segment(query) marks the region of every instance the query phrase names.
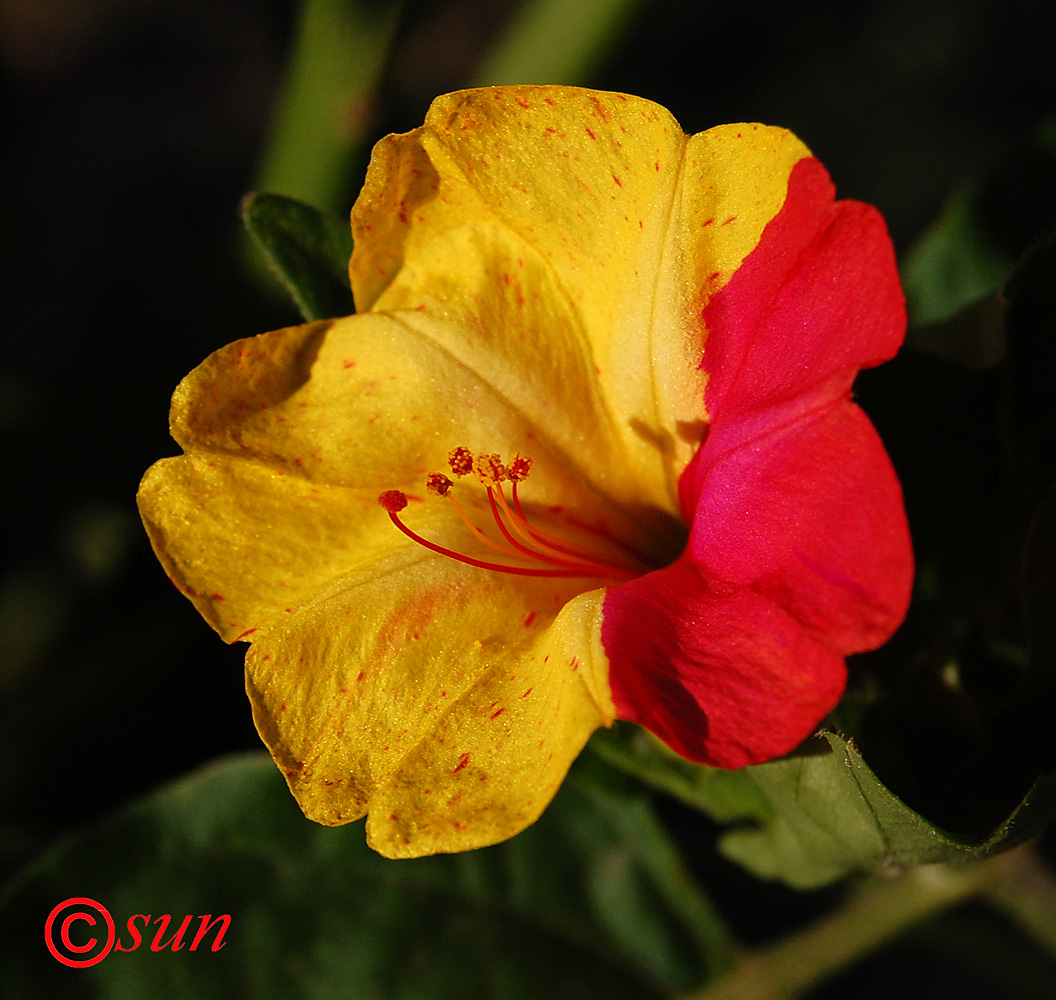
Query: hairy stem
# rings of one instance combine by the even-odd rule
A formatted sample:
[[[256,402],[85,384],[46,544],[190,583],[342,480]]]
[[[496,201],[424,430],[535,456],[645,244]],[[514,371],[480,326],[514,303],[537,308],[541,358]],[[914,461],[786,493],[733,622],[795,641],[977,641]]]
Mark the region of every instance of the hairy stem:
[[[1007,877],[1007,868],[1017,865],[1019,851],[981,863],[961,866],[931,865],[915,867],[892,879],[870,881],[851,895],[837,910],[819,922],[772,945],[747,953],[729,973],[682,1000],[790,1000],[894,939],[919,922],[966,899],[986,892],[995,882]]]

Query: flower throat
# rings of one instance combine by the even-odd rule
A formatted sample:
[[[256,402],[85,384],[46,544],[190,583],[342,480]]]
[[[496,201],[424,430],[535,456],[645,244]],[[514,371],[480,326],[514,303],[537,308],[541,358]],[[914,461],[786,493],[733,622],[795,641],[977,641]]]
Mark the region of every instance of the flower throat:
[[[408,506],[407,495],[397,489],[384,492],[377,499],[397,528],[418,544],[437,553],[475,567],[515,575],[538,577],[599,577],[615,579],[631,579],[640,575],[644,569],[618,565],[585,549],[569,545],[530,523],[518,495],[518,484],[529,476],[532,459],[515,453],[506,465],[497,454],[475,454],[467,447],[458,447],[449,452],[448,461],[452,474],[458,478],[472,476],[485,488],[491,515],[503,541],[496,541],[475,525],[452,494],[455,482],[444,473],[430,473],[426,479],[426,490],[450,502],[476,541],[501,554],[504,558],[524,561],[524,565],[479,559],[442,546],[423,537],[406,525],[398,515]],[[503,483],[510,483],[510,497],[506,497]]]

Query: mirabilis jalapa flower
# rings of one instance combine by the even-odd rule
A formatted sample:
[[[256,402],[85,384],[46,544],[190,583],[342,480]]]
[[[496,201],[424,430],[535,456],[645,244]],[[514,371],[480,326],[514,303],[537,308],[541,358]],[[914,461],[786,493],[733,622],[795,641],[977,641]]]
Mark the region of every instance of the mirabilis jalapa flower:
[[[904,617],[913,565],[899,485],[877,434],[850,396],[856,372],[893,356],[906,325],[892,249],[880,214],[859,202],[837,201],[826,171],[788,130],[749,124],[722,126],[688,138],[666,110],[643,99],[558,86],[464,91],[435,100],[422,128],[380,141],[352,216],[355,249],[349,266],[358,315],[276,331],[221,348],[182,382],[173,399],[170,428],[185,454],[160,461],[145,475],[138,501],[156,552],[174,581],[226,641],[249,640],[245,674],[256,725],[307,817],[334,826],[368,814],[367,837],[379,852],[396,857],[469,849],[506,839],[538,818],[592,731],[619,718],[640,723],[685,758],[731,769],[786,754],[814,730],[844,690],[846,655],[881,645]]]

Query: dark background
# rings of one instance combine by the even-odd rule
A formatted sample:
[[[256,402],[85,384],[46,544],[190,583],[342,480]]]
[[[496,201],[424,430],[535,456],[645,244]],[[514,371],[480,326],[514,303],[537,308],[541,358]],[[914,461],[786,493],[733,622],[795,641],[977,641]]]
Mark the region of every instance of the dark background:
[[[139,477],[152,461],[175,451],[166,426],[169,395],[182,376],[223,343],[299,320],[291,304],[252,275],[238,218],[239,199],[251,187],[282,76],[297,8],[286,0],[0,0],[0,683],[0,873],[9,874],[58,835],[223,752],[259,746],[242,689],[241,648],[224,646],[166,581],[138,524],[133,500]],[[874,3],[652,2],[645,0],[589,84],[648,97],[670,108],[689,133],[725,121],[756,120],[792,127],[830,169],[841,195],[875,202],[887,217],[898,249],[904,252],[956,187],[996,166],[1056,107],[1056,44],[1051,14],[1037,0],[882,0]],[[440,0],[409,4],[373,115],[375,136],[418,126],[432,96],[462,86],[516,4],[505,0]],[[912,973],[931,997],[980,995],[930,966]],[[888,996],[876,969],[858,979],[855,996]],[[361,176],[349,178],[349,207]],[[790,893],[780,905],[799,913]]]

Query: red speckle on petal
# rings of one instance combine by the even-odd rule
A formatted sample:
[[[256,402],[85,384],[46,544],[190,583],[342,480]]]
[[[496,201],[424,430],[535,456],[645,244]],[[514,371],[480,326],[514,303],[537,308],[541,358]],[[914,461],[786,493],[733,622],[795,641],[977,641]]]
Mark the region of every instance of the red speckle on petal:
[[[505,712],[505,707],[501,707],[489,717],[493,720],[497,718]]]
[[[574,671],[578,670],[580,663],[578,656],[573,656],[570,662],[570,664],[573,670]]]
[[[617,175],[613,174],[612,177],[618,187],[622,188],[622,183],[620,179]]]
[[[585,130],[588,135],[592,140],[596,140],[596,135],[589,127],[585,126]]]
[[[457,773],[467,766],[470,758],[470,752],[465,752],[460,755],[459,761],[452,773]]]
[[[217,601],[222,601],[226,599],[222,595],[218,593],[211,594],[211,599]]]
[[[535,611],[533,609],[526,617],[524,621],[524,627],[528,628],[532,626],[535,621],[537,616]]]
[[[533,688],[529,687],[520,697],[525,698],[532,692]]]

